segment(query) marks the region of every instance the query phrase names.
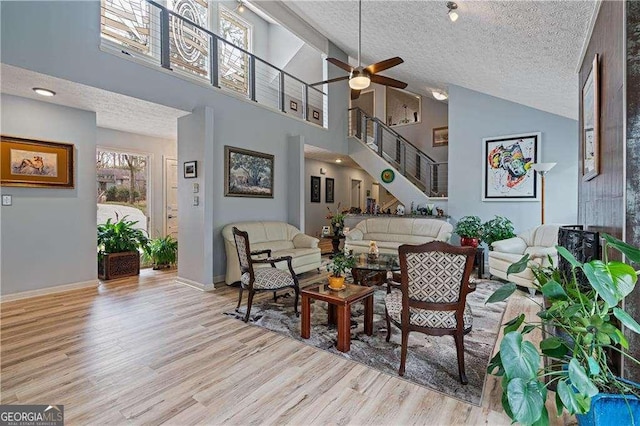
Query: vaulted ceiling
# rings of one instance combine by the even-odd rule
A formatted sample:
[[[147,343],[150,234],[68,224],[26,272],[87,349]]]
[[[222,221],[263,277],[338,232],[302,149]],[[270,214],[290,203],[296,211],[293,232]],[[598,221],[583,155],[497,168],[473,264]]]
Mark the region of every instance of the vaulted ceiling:
[[[459,19],[454,23],[447,18],[446,1],[386,1],[364,0],[362,5],[363,61],[364,65],[395,56],[401,56],[406,62],[382,74],[409,82],[408,90],[429,95],[432,89],[447,90],[449,85],[456,85],[567,117],[577,119],[578,85],[576,71],[597,1],[458,1]],[[352,57],[357,57],[358,9],[357,1],[284,1],[287,6]]]

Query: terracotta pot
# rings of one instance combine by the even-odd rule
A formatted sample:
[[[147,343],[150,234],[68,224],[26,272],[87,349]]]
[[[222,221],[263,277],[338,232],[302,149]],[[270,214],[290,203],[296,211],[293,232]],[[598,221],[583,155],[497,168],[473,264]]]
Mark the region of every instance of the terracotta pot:
[[[329,287],[332,289],[342,289],[344,285],[345,280],[344,276],[337,277],[331,276],[328,277],[329,283]]]
[[[475,238],[461,237],[461,246],[466,246],[473,247],[477,248],[479,244],[479,239],[477,238]]]

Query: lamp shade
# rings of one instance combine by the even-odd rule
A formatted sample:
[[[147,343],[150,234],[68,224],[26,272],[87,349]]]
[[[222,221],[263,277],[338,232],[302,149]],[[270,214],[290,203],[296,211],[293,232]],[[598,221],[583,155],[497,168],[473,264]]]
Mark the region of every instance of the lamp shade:
[[[532,164],[531,168],[536,171],[540,173],[545,173],[551,170],[558,163],[552,162],[548,162],[550,163],[536,163]]]
[[[349,81],[349,85],[351,89],[358,90],[362,90],[367,88],[370,84],[370,78],[366,75],[362,74],[352,77]]]

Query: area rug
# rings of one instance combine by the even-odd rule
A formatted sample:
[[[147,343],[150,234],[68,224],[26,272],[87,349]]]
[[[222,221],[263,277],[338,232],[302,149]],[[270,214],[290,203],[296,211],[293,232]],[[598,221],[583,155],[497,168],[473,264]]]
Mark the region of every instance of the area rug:
[[[406,370],[404,379],[474,405],[480,405],[486,374],[486,369],[492,353],[506,306],[505,302],[484,305],[485,301],[502,283],[486,280],[477,280],[477,290],[466,297],[474,315],[473,330],[464,337],[465,353],[465,368],[469,384],[463,385],[459,382],[455,344],[452,336],[429,336],[415,332],[410,333]],[[360,302],[352,307],[351,347],[349,353],[342,353],[336,350],[337,330],[332,326],[327,326],[327,304],[319,301],[312,302],[311,339],[300,339],[300,318],[294,315],[291,296],[274,302],[272,298],[253,303],[249,322],[348,359],[353,360],[394,376],[398,376],[401,346],[401,331],[392,324],[391,342],[386,342],[386,324],[384,312],[384,297],[387,290],[377,286],[374,295],[374,320],[372,337],[364,334],[364,307]],[[246,312],[246,306],[242,306],[238,312],[231,311],[224,314],[241,320]],[[324,280],[314,284],[324,284]]]

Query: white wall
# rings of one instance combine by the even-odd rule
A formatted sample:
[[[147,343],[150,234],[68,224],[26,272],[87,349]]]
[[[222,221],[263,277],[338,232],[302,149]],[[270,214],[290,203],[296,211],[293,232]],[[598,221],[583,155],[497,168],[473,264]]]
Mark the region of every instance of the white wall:
[[[319,235],[323,226],[331,224],[326,218],[328,213],[327,206],[333,212],[335,212],[340,202],[340,210],[349,209],[351,206],[351,179],[362,180],[360,205],[363,209],[366,205],[366,190],[372,190],[372,183],[375,181],[365,170],[342,166],[335,163],[329,163],[306,158],[305,161],[304,173],[305,203],[305,232],[310,235],[315,236]],[[321,203],[311,203],[310,196],[311,176],[317,176],[321,177]],[[326,177],[335,179],[334,203],[326,203],[325,195],[326,181]],[[320,174],[320,168],[324,168],[328,171],[324,176]]]
[[[483,154],[482,139],[488,137],[535,132],[542,132],[541,161],[559,163],[546,177],[545,223],[576,224],[577,216],[578,155],[577,121],[552,114],[456,86],[449,86],[449,155],[451,160],[449,166],[449,189],[448,212],[456,220],[465,215],[478,215],[485,221],[496,215],[505,216],[512,220],[518,233],[540,224],[540,202],[482,202],[482,174]]]
[[[4,295],[59,285],[79,283],[97,280],[96,233],[96,172],[95,167],[96,133],[96,118],[95,113],[7,95],[0,95],[2,134],[25,138],[70,143],[75,144],[75,189],[65,189],[2,187],[2,194],[12,194],[13,206],[2,206],[1,235],[1,294]]]
[[[148,210],[147,214],[150,219],[149,234],[153,237],[164,236],[165,198],[164,175],[164,158],[177,158],[177,144],[175,140],[159,138],[104,128],[97,128],[97,146],[101,148],[140,154],[149,155],[149,175],[147,184],[149,189],[149,196],[152,203],[148,205]]]

